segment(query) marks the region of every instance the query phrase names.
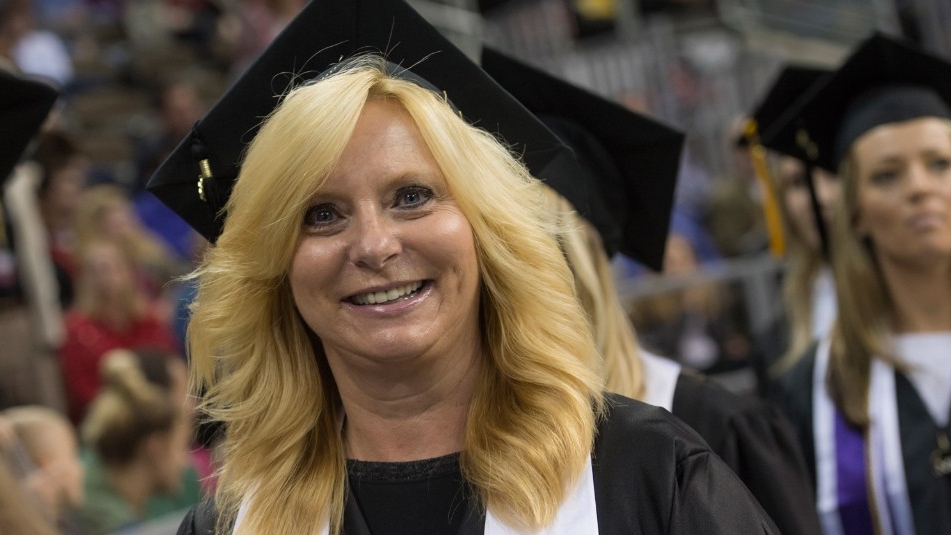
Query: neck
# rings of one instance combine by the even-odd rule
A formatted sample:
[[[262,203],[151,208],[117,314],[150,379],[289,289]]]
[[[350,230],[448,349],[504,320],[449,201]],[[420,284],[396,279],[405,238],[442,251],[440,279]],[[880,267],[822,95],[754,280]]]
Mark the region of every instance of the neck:
[[[124,501],[128,503],[137,516],[141,516],[144,511],[146,503],[151,493],[151,479],[146,468],[142,463],[132,462],[123,466],[106,467],[105,470],[108,483]]]
[[[482,354],[479,345],[475,344],[473,349],[425,362],[394,365],[386,365],[386,369],[360,373],[334,373],[346,415],[344,438],[348,457],[361,460],[391,462],[416,460],[436,457],[459,451],[462,447],[468,411],[481,371]]]
[[[915,266],[901,266],[888,263],[881,263],[883,276],[895,310],[896,332],[905,333],[951,331],[951,274],[951,261],[925,267]]]

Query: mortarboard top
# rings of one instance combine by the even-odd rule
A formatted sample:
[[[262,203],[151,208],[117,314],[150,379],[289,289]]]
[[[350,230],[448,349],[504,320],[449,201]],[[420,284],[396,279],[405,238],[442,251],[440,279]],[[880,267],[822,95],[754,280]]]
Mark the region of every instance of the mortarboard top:
[[[540,175],[548,165],[572,165],[571,151],[539,121],[402,0],[312,0],[197,124],[149,180],[148,189],[213,243],[222,230],[223,219],[216,216],[223,208],[238,173],[246,145],[253,139],[261,122],[280,102],[279,94],[284,93],[295,74],[299,83],[315,77],[341,60],[363,53],[384,53],[389,62],[410,70],[446,96],[467,121],[499,137],[518,154],[534,176]],[[204,201],[199,197],[198,184],[203,186]],[[199,181],[200,174],[213,177]],[[208,169],[199,163],[206,160]]]
[[[794,104],[805,93],[831,71],[795,65],[788,65],[781,70],[745,125],[743,134],[737,139],[737,145],[749,147],[754,172],[763,189],[763,210],[771,252],[778,257],[785,255],[785,238],[775,184],[770,175],[766,159],[765,147],[801,160],[806,160],[807,156],[797,145],[785,146],[781,143],[776,143],[776,139],[762,136],[763,131],[769,132],[774,125]],[[825,231],[818,200],[810,176],[808,184],[811,203],[820,238],[825,243]]]
[[[931,116],[951,118],[951,63],[877,32],[860,44],[836,71],[811,88],[774,126],[761,134],[785,154],[805,152],[813,164],[835,171],[855,140],[870,129],[884,124]]]
[[[39,130],[57,99],[59,93],[48,84],[19,77],[6,71],[0,71],[0,117],[4,130],[0,147],[0,184],[8,178],[32,139]]]
[[[656,270],[661,270],[684,137],[682,133],[597,95],[488,48],[483,48],[482,67],[514,96],[540,118],[574,150],[583,171],[577,167],[558,168],[553,165],[537,176],[572,203],[576,210],[596,227],[609,254],[619,251]]]
[[[761,134],[769,129],[804,93],[824,76],[829,74],[833,71],[822,69],[791,64],[785,66],[779,73],[754,110],[750,119],[755,122],[755,135],[759,136],[759,142],[764,146],[781,152],[786,147],[778,146],[774,148],[770,146],[772,140],[762,138]],[[737,138],[738,146],[748,146],[750,141],[749,136],[749,127],[747,132]],[[804,155],[800,153],[786,154],[803,160]]]

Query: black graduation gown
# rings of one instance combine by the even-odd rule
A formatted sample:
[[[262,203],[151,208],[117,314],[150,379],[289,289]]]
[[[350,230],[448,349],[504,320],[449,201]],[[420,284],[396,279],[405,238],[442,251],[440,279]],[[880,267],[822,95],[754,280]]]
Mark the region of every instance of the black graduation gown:
[[[607,417],[600,423],[592,457],[592,466],[598,527],[601,535],[710,534],[779,534],[778,530],[736,475],[707,447],[696,433],[664,410],[616,395],[608,395],[609,411]],[[178,531],[179,535],[209,535],[214,533],[215,513],[213,504],[203,504],[189,512]],[[344,529],[348,534],[365,535],[353,500],[349,500]],[[482,533],[484,515],[470,515],[474,520],[462,526],[460,533],[466,535]]]
[[[672,412],[699,433],[713,450],[743,481],[784,535],[813,535],[819,532],[819,522],[815,507],[815,497],[807,466],[795,432],[785,415],[774,406],[755,398],[735,395],[706,377],[684,371],[679,376],[674,393]]]
[[[936,449],[937,425],[909,379],[899,372],[895,372],[900,439],[905,476],[915,531],[918,535],[942,534],[951,533],[951,477],[939,477],[934,474],[930,458],[931,453]],[[813,379],[816,346],[782,378],[779,384],[782,390],[782,405],[797,432],[813,482],[816,481],[816,458],[813,422]]]

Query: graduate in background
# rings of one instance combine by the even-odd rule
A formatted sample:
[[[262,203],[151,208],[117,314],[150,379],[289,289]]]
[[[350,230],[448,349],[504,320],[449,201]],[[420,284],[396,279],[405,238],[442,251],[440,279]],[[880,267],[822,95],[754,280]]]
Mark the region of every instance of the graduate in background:
[[[837,290],[839,316],[830,336],[782,378],[785,403],[798,431],[816,479],[818,511],[825,533],[873,533],[920,534],[951,533],[951,444],[948,437],[948,419],[951,408],[951,129],[951,64],[877,33],[862,43],[833,75],[808,92],[789,114],[777,138],[804,145],[810,164],[838,170],[843,192],[833,224],[830,252]]]
[[[787,264],[782,283],[782,295],[786,313],[755,336],[760,355],[754,364],[759,378],[761,396],[770,397],[775,394],[773,381],[792,366],[814,341],[823,337],[829,332],[836,314],[835,287],[827,255],[828,230],[840,190],[837,174],[814,166],[811,176],[807,176],[804,161],[807,157],[797,146],[789,147],[774,143],[775,139],[767,135],[801,95],[831,71],[796,65],[785,66],[754,111],[737,143],[748,148],[753,167],[763,192],[763,203],[770,239],[770,250],[779,258],[785,259]]]
[[[699,374],[685,371],[675,361],[643,351],[614,286],[610,255],[621,249],[643,264],[660,269],[678,169],[681,133],[486,47],[482,59],[483,68],[574,149],[584,174],[565,172],[568,180],[550,182],[555,189],[545,189],[552,220],[558,231],[558,239],[574,275],[576,289],[590,321],[603,360],[607,389],[669,410],[700,433],[712,448],[740,477],[784,534],[812,535],[818,530],[809,475],[792,427],[781,412],[757,399],[735,395]],[[626,218],[635,212],[653,195],[653,212],[635,223]],[[596,226],[578,214],[577,205],[601,224]],[[613,121],[600,120],[609,115]]]

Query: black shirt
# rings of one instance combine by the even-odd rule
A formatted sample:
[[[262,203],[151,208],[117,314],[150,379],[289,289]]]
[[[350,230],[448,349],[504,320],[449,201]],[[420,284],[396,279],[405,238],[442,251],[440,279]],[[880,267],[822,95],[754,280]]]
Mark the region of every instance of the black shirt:
[[[406,462],[375,462],[348,460],[347,465],[351,496],[355,499],[370,531],[375,535],[426,533],[436,535],[442,534],[453,535],[457,534],[464,519],[469,512],[469,502],[471,493],[467,491],[461,474],[458,452],[438,458]]]

